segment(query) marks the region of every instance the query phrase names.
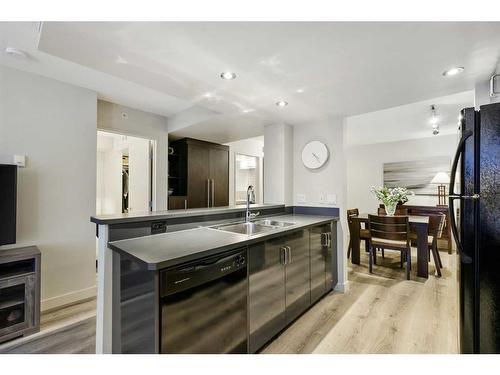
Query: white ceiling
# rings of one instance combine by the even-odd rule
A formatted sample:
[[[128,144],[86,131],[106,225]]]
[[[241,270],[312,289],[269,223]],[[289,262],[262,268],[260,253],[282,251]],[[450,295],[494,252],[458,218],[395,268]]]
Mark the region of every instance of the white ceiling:
[[[103,99],[168,116],[183,114],[182,126],[175,133],[180,136],[185,134],[223,137],[223,142],[260,134],[264,125],[275,122],[283,122],[296,125],[327,119],[334,116],[351,116],[452,94],[473,89],[476,82],[485,80],[494,72],[500,57],[500,23],[454,22],[424,23],[296,22],[192,22],[188,23],[172,22],[101,22],[65,23],[45,22],[39,36],[36,30],[36,23],[0,24],[0,44],[27,49],[34,56],[31,62],[20,62],[3,55],[0,62],[48,75],[96,90]],[[465,73],[445,79],[440,73],[451,66],[465,66]],[[224,81],[218,76],[225,70],[233,71],[238,75],[235,81]],[[289,101],[289,107],[277,108],[274,103],[281,99]]]
[[[346,117],[346,146],[353,146],[367,144],[391,142],[403,140],[416,139],[431,137],[435,137],[432,133],[433,128],[430,120],[432,116],[431,105],[435,105],[439,128],[439,135],[458,135],[458,117],[460,110],[474,106],[474,90],[404,105],[364,114]]]

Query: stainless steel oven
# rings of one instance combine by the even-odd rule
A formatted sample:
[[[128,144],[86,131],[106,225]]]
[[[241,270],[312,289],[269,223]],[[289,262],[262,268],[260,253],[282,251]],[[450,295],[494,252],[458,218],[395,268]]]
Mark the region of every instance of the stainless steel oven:
[[[160,273],[161,311],[161,334],[160,341],[161,353],[247,353],[247,292],[248,288],[247,273],[247,249],[243,248],[184,264],[179,267],[165,270]]]

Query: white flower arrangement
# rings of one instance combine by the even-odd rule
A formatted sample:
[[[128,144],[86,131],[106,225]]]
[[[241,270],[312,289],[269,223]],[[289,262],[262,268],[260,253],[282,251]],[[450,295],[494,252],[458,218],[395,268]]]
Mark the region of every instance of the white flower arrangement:
[[[385,186],[376,188],[372,185],[371,190],[379,201],[388,206],[394,206],[401,202],[402,203],[406,203],[408,200],[408,196],[415,194],[406,188],[400,187],[389,188]]]

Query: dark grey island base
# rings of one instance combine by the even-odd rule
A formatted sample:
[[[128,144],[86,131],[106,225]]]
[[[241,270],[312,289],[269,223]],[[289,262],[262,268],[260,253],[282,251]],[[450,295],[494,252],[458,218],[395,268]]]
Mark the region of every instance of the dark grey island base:
[[[164,343],[169,339],[172,315],[167,312],[163,286],[166,275],[172,268],[191,264],[199,259],[237,251],[246,253],[245,273],[245,304],[246,308],[244,330],[246,342],[238,345],[237,352],[255,353],[318,300],[334,288],[337,282],[337,217],[294,214],[273,214],[273,220],[292,222],[290,226],[251,236],[221,231],[213,228],[197,226],[191,229],[109,242],[108,247],[114,251],[113,263],[112,353],[169,353]],[[212,319],[223,320],[223,316],[215,317],[208,300],[205,312],[202,307],[189,314],[202,314],[196,320],[205,318],[208,325]],[[179,352],[211,352],[207,348],[197,349],[185,344]],[[185,320],[180,320],[178,326],[189,328],[189,321],[195,321],[193,316],[187,315]],[[288,257],[282,257],[283,248],[289,249]],[[182,329],[174,333],[183,338]],[[210,225],[218,220],[213,220],[202,225]],[[228,222],[235,221],[229,217]]]

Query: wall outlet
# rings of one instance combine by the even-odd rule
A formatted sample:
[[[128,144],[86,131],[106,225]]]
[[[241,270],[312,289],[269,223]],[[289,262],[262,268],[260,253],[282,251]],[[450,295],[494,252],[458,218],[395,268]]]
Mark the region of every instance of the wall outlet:
[[[319,204],[326,204],[326,199],[324,194],[322,192],[319,197]]]
[[[297,203],[304,203],[306,202],[306,198],[305,194],[297,194]]]
[[[327,202],[329,205],[333,205],[337,203],[337,198],[336,194],[327,194]]]

